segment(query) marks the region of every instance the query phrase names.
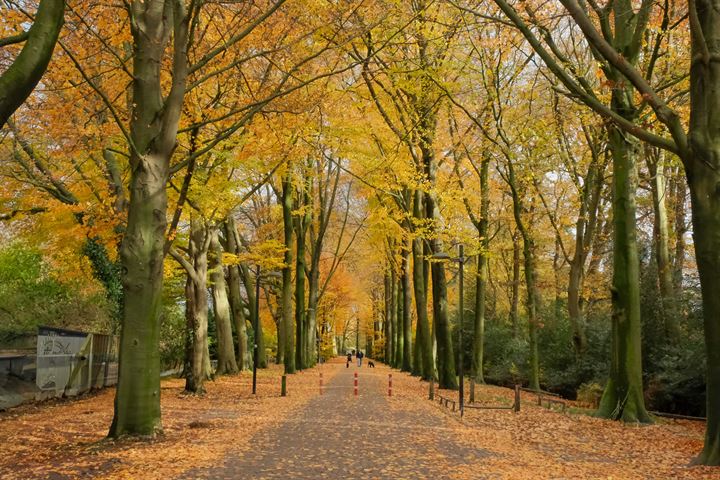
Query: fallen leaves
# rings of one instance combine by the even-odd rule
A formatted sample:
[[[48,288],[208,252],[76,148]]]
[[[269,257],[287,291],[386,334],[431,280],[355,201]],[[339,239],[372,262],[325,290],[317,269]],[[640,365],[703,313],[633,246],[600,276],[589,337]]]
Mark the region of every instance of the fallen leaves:
[[[393,373],[395,391],[391,404],[392,408],[401,411],[413,410],[424,411],[426,416],[443,416],[445,425],[455,430],[459,442],[466,446],[481,448],[491,454],[485,458],[454,466],[452,478],[473,478],[532,479],[542,478],[565,479],[715,479],[720,478],[720,470],[712,467],[690,466],[691,461],[702,450],[704,426],[701,422],[660,420],[657,424],[645,426],[625,424],[580,414],[560,413],[537,406],[535,394],[522,392],[521,411],[465,409],[464,419],[460,420],[459,414],[428,400],[428,384],[408,375]],[[476,399],[478,403],[512,405],[514,393],[511,389],[485,385],[476,385]],[[458,400],[458,392],[439,390],[438,394]]]
[[[251,373],[220,377],[207,384],[207,393],[202,396],[185,395],[183,391],[184,381],[180,379],[166,380],[162,384],[163,435],[150,440],[112,440],[105,438],[112,418],[114,390],[108,389],[80,399],[20,407],[0,415],[0,442],[3,446],[3,454],[0,458],[0,478],[10,479],[96,477],[112,479],[139,478],[147,479],[174,478],[190,470],[221,463],[229,452],[240,452],[249,447],[249,441],[256,432],[273,426],[317,395],[317,373],[314,369],[288,376],[288,397],[280,397],[280,381],[283,366],[274,366],[258,371],[258,397],[251,395]]]
[[[278,365],[259,372],[258,397],[251,396],[251,374],[245,373],[208,382],[208,393],[201,397],[183,394],[183,380],[170,380],[163,383],[163,435],[149,441],[104,439],[112,416],[113,390],[106,390],[82,399],[22,407],[0,415],[0,436],[4,454],[0,459],[0,478],[11,479],[95,477],[113,479],[242,478],[242,472],[258,471],[268,478],[337,478],[350,474],[373,478],[534,479],[719,479],[719,469],[689,465],[702,446],[704,425],[698,422],[668,421],[649,426],[628,425],[577,414],[563,414],[539,407],[533,394],[523,393],[521,412],[468,409],[462,422],[458,414],[427,400],[428,384],[375,362],[378,368],[345,370],[343,359],[341,364],[324,366],[325,394],[319,399],[319,369],[311,369],[288,377],[288,397],[279,397],[281,369]],[[513,390],[484,385],[476,387],[476,400],[483,403],[512,405]],[[360,371],[360,396],[352,395],[352,371]],[[393,397],[387,397],[387,374],[393,372]],[[457,399],[457,392],[439,390],[438,394]]]

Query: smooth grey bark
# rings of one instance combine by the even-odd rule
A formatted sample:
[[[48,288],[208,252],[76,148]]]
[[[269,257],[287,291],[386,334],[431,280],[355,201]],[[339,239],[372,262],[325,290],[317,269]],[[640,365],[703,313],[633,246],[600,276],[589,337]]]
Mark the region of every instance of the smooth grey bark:
[[[669,222],[667,209],[668,189],[666,173],[665,151],[645,146],[645,157],[650,179],[650,186],[652,197],[654,217],[653,228],[653,248],[657,271],[657,279],[659,287],[661,314],[665,329],[665,333],[669,340],[676,338],[679,333],[679,326],[677,320],[678,309],[674,295],[673,278],[673,266],[670,259],[670,243]]]
[[[256,287],[255,283],[257,280],[254,276],[250,268],[247,264],[241,264],[240,269],[242,276],[243,283],[248,298],[249,316],[250,319],[257,319],[257,329],[253,331],[254,338],[257,345],[258,353],[258,368],[267,368],[267,353],[265,348],[265,344],[262,323],[259,317],[259,312],[257,308],[259,299],[256,294]],[[253,353],[250,352],[251,358]]]
[[[176,137],[183,104],[188,67],[187,53],[189,16],[182,0],[134,0],[128,4],[133,41],[133,65],[132,102],[130,121],[130,194],[127,223],[119,253],[123,270],[123,313],[120,343],[118,382],[116,391],[114,415],[108,436],[139,435],[153,435],[161,431],[159,329],[167,221],[167,184],[170,160],[176,144]],[[173,38],[172,69],[172,83],[165,98],[161,72],[166,46],[172,33]]]
[[[402,371],[408,372],[412,372],[412,319],[411,315],[412,301],[412,291],[410,267],[410,263],[411,245],[406,245],[402,252],[402,265],[401,278],[403,305],[402,328],[402,361],[400,366]]]
[[[217,350],[218,362],[216,375],[238,373],[238,366],[236,361],[233,341],[231,321],[231,311],[222,259],[223,251],[218,237],[219,233],[218,228],[213,228],[211,234],[210,278],[212,285],[213,304],[217,333]]]
[[[401,271],[397,279],[397,312],[395,317],[394,340],[394,367],[399,369],[402,365],[403,359],[403,338],[404,318],[405,314],[404,309],[405,301],[404,297],[402,271]]]
[[[682,298],[683,290],[683,273],[686,256],[686,247],[685,236],[687,232],[686,208],[687,192],[686,179],[676,171],[671,178],[673,209],[673,224],[674,242],[675,242],[672,268],[673,286],[673,294],[677,300]],[[682,315],[680,311],[677,314]]]
[[[9,118],[27,99],[40,81],[49,64],[64,21],[65,0],[41,0],[38,6],[33,23],[26,35],[20,35],[17,39],[24,39],[25,43],[21,51],[9,67],[0,76],[0,128],[4,127]]]
[[[193,216],[190,222],[190,233],[188,243],[188,259],[184,258],[180,253],[174,250],[170,250],[171,255],[185,268],[187,277],[185,289],[186,307],[186,323],[187,329],[185,367],[184,372],[186,380],[185,390],[195,394],[204,394],[204,381],[212,376],[209,354],[208,329],[208,302],[207,293],[208,253],[212,239],[212,235],[203,219]]]
[[[245,312],[244,300],[242,294],[242,278],[240,268],[237,264],[228,265],[227,281],[230,304],[236,335],[236,360],[239,370],[245,370],[251,368],[251,353],[248,347],[247,324],[247,319]],[[226,246],[227,251],[236,255],[240,253],[240,241],[238,237],[237,228],[235,220],[232,216],[228,216],[224,225]]]

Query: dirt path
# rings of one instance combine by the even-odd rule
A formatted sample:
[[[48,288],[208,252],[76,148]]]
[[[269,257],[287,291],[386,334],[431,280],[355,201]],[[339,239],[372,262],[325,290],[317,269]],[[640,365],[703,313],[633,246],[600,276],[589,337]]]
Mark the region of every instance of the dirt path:
[[[277,427],[260,432],[250,441],[257,446],[257,453],[248,452],[237,456],[230,453],[222,467],[190,472],[185,478],[239,479],[244,478],[275,479],[301,478],[306,479],[333,479],[354,478],[373,479],[448,478],[448,465],[478,460],[491,454],[483,449],[461,446],[455,437],[456,432],[446,426],[447,418],[440,412],[432,416],[390,408],[387,395],[387,368],[380,366],[374,369],[352,365],[347,369],[344,364],[332,363],[324,365],[325,377],[332,377],[322,395],[312,400],[302,409],[291,415]],[[357,371],[359,378],[359,396],[353,396],[353,375]],[[430,434],[437,440],[432,443],[417,440]]]

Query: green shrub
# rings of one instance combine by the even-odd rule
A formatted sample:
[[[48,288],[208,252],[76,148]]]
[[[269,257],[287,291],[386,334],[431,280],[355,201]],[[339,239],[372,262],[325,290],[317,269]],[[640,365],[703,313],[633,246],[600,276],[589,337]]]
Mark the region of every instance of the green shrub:
[[[78,281],[57,279],[53,274],[51,267],[44,259],[39,250],[16,243],[0,250],[0,345],[9,342],[14,338],[36,333],[38,325],[44,325],[105,333],[110,331],[110,309],[103,293],[86,294],[87,288]]]
[[[576,398],[582,407],[597,409],[604,390],[601,384],[594,382],[590,382],[588,383],[584,383],[578,388]]]

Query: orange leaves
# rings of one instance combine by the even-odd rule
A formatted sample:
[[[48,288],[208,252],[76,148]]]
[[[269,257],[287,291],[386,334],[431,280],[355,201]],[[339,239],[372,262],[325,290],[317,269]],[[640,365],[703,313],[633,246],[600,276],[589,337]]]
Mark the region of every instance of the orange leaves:
[[[253,434],[272,427],[317,394],[316,375],[309,372],[288,377],[289,397],[279,397],[282,367],[272,366],[267,370],[259,370],[257,399],[251,395],[251,374],[247,372],[231,377],[220,377],[206,384],[208,393],[201,397],[182,394],[183,380],[173,379],[162,383],[163,435],[151,440],[105,440],[112,415],[113,388],[78,399],[25,406],[0,414],[0,440],[5,453],[0,459],[0,478],[9,479],[45,478],[49,475],[65,475],[73,479],[84,475],[108,479],[161,479],[176,478],[185,472],[221,464],[227,456],[239,454],[250,447]]]
[[[640,427],[578,414],[562,414],[537,406],[535,395],[528,393],[522,393],[521,411],[516,415],[508,411],[466,409],[464,420],[460,421],[459,416],[427,400],[428,384],[406,375],[393,372],[394,390],[391,406],[397,412],[411,408],[422,412],[429,418],[443,417],[443,427],[455,430],[459,447],[479,448],[488,454],[484,458],[470,457],[465,463],[453,468],[453,478],[479,478],[480,471],[494,478],[518,480],[544,478],[602,479],[711,479],[717,476],[716,469],[705,467],[691,467],[690,463],[702,446],[704,424],[699,422],[675,421]],[[512,389],[476,384],[476,402],[488,404],[512,404]],[[443,391],[442,395],[457,399],[457,392]],[[423,442],[433,443],[434,437],[420,436]],[[469,390],[469,381],[465,388],[466,402]]]

